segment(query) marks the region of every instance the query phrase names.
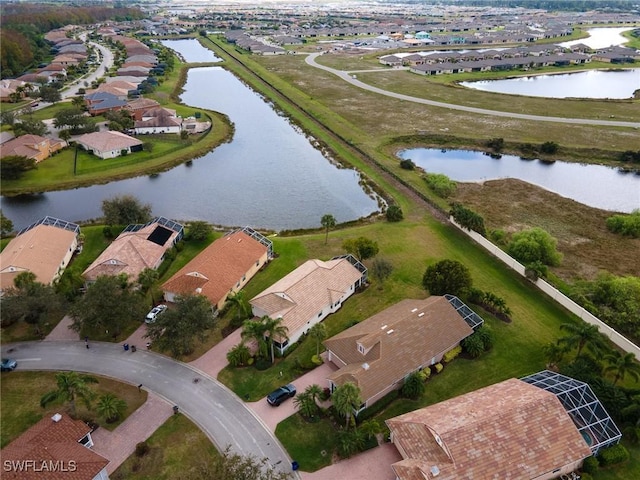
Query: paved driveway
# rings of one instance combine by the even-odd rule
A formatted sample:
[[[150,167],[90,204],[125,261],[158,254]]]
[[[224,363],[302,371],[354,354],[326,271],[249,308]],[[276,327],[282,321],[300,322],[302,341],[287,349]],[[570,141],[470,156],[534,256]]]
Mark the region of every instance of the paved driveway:
[[[238,453],[267,459],[273,465],[277,465],[284,471],[290,471],[290,458],[274,436],[244,403],[239,400],[231,391],[199,369],[152,352],[140,349],[134,353],[130,350],[125,352],[119,344],[94,342],[88,351],[82,341],[54,341],[50,342],[28,342],[2,345],[1,355],[17,359],[19,370],[75,370],[115,378],[133,385],[143,384],[148,390],[164,398],[172,405],[178,405],[181,411],[188,417],[221,449],[229,445]]]

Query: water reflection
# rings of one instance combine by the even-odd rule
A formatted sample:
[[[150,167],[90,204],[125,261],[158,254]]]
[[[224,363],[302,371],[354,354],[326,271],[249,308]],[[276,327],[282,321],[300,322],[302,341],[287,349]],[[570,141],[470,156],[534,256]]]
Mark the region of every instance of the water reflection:
[[[504,155],[499,158],[492,158],[480,152],[456,150],[442,150],[420,148],[405,150],[399,153],[401,159],[411,159],[414,163],[428,172],[444,174],[456,181],[471,182],[505,178],[516,178],[534,184],[565,197],[573,199],[586,205],[611,211],[628,212],[640,208],[640,176],[632,173],[623,174],[617,169],[603,166],[572,163],[558,161],[554,162],[542,162],[538,160],[524,160],[516,156]]]

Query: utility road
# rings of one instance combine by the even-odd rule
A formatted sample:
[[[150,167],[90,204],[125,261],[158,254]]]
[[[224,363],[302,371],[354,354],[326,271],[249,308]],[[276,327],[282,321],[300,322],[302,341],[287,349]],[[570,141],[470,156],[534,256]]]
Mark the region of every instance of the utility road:
[[[498,111],[440,102],[402,94],[381,89],[358,80],[349,72],[331,68],[317,63],[315,59],[323,53],[317,52],[307,56],[305,60],[309,65],[329,72],[341,78],[347,82],[359,88],[383,95],[398,99],[427,105],[478,114],[527,120],[571,124],[594,125],[612,127],[629,127],[639,129],[640,123],[632,122],[608,120],[574,118],[554,117]],[[371,70],[372,72],[379,71],[390,71],[382,69],[380,70]]]
[[[109,343],[90,343],[90,349],[86,349],[84,342],[74,341],[57,341],[53,342],[27,342],[3,345],[1,350],[2,358],[9,357],[18,361],[18,370],[32,370],[77,371],[114,378],[133,385],[142,384],[147,389],[165,398],[196,424],[214,443],[221,450],[230,445],[233,451],[243,455],[251,455],[259,459],[267,458],[270,464],[280,471],[291,472],[291,461],[286,452],[268,429],[240,399],[223,385],[194,367],[158,354],[140,349],[135,352],[125,351],[121,345]]]

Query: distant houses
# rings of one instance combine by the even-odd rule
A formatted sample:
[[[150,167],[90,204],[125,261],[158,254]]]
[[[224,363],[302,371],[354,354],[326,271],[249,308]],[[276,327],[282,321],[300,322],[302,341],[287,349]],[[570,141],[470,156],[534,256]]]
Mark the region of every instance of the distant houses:
[[[78,245],[78,236],[80,232],[80,228],[77,224],[56,218],[47,216],[21,230],[7,245],[0,253],[0,290],[5,290],[14,286],[14,278],[22,272],[30,272],[34,274],[37,281],[46,284],[51,284],[60,277],[69,263]]]
[[[270,240],[248,226],[234,231],[216,240],[163,284],[162,288],[166,302],[174,302],[177,296],[189,294],[199,294],[205,296],[211,304],[221,309],[229,296],[241,290],[249,281],[273,256],[272,244]]]
[[[309,260],[250,300],[253,315],[259,317],[282,318],[282,325],[288,329],[287,338],[274,338],[274,345],[282,354],[290,344],[295,342],[312,327],[340,308],[343,302],[355,293],[357,289],[367,281],[367,269],[351,254],[325,261],[315,259]]]

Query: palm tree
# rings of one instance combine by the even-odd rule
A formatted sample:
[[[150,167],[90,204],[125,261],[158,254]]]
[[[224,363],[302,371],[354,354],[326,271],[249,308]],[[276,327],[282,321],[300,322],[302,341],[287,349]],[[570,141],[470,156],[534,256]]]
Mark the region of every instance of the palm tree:
[[[323,340],[327,338],[327,333],[326,326],[322,323],[316,323],[309,331],[309,336],[316,340],[316,356],[319,356],[320,345]]]
[[[268,316],[264,316],[261,320],[265,324],[266,330],[268,333],[268,342],[270,346],[271,355],[271,359],[272,365],[275,361],[274,348],[274,338],[278,337],[281,339],[286,339],[288,332],[288,327],[282,324],[283,320],[282,317],[272,318]]]
[[[547,344],[542,347],[543,353],[547,361],[546,367],[550,369],[555,369],[559,363],[563,360],[564,356],[568,351],[567,345],[564,343],[559,341],[555,343],[551,342]]]
[[[311,384],[305,389],[305,393],[307,393],[310,395],[314,402],[317,402],[317,399],[319,399],[323,392],[323,389],[317,384]]]
[[[384,432],[384,429],[381,424],[377,419],[370,419],[363,422],[362,423],[359,428],[365,436],[369,439],[373,438],[373,437]]]
[[[579,357],[584,347],[588,346],[592,349],[598,349],[602,347],[604,342],[599,331],[598,326],[582,322],[578,324],[566,323],[561,325],[560,329],[568,332],[568,335],[559,339],[558,342],[566,344],[570,348],[577,347],[576,358]]]
[[[328,240],[328,234],[330,229],[335,227],[336,223],[336,221],[335,217],[331,214],[326,214],[322,216],[321,221],[321,225],[325,228],[326,232],[325,240],[325,244],[327,244]]]
[[[43,408],[50,403],[56,401],[62,401],[69,402],[72,416],[75,416],[76,410],[75,400],[80,399],[88,409],[95,394],[88,385],[90,383],[98,383],[97,379],[91,376],[79,374],[76,372],[61,372],[55,375],[57,385],[57,389],[44,394],[41,398],[40,403]]]
[[[354,382],[345,382],[343,385],[336,387],[333,393],[332,398],[333,405],[339,415],[345,416],[346,420],[346,428],[348,428],[351,416],[351,415],[356,408],[359,408],[362,403],[361,396],[360,398],[361,393],[359,388]]]
[[[256,341],[258,347],[257,356],[262,358],[267,356],[268,346],[265,339],[266,327],[265,323],[259,320],[246,320],[243,324],[241,335],[243,341],[247,339]]]
[[[105,419],[107,423],[112,423],[120,419],[126,410],[127,406],[126,402],[112,394],[109,393],[104,395],[100,396],[97,403],[96,410],[99,415]]]
[[[151,299],[153,304],[155,304],[154,292],[152,288],[156,281],[158,280],[159,276],[158,272],[154,269],[150,268],[145,268],[139,273],[137,281],[144,293],[145,292],[151,291]]]
[[[251,306],[249,303],[243,290],[240,290],[234,294],[227,297],[227,300],[231,306],[235,306],[236,308],[234,318],[237,320],[244,320],[252,317],[252,313]]]
[[[640,380],[640,365],[636,360],[634,354],[630,352],[624,354],[617,350],[616,349],[602,358],[610,365],[604,368],[604,372],[614,372],[615,374],[613,384],[615,385],[618,381],[623,379],[627,374],[637,381]]]
[[[319,411],[319,407],[318,406],[310,394],[306,390],[300,393],[294,398],[294,402],[300,413],[302,415],[305,417],[310,418],[314,417]]]

